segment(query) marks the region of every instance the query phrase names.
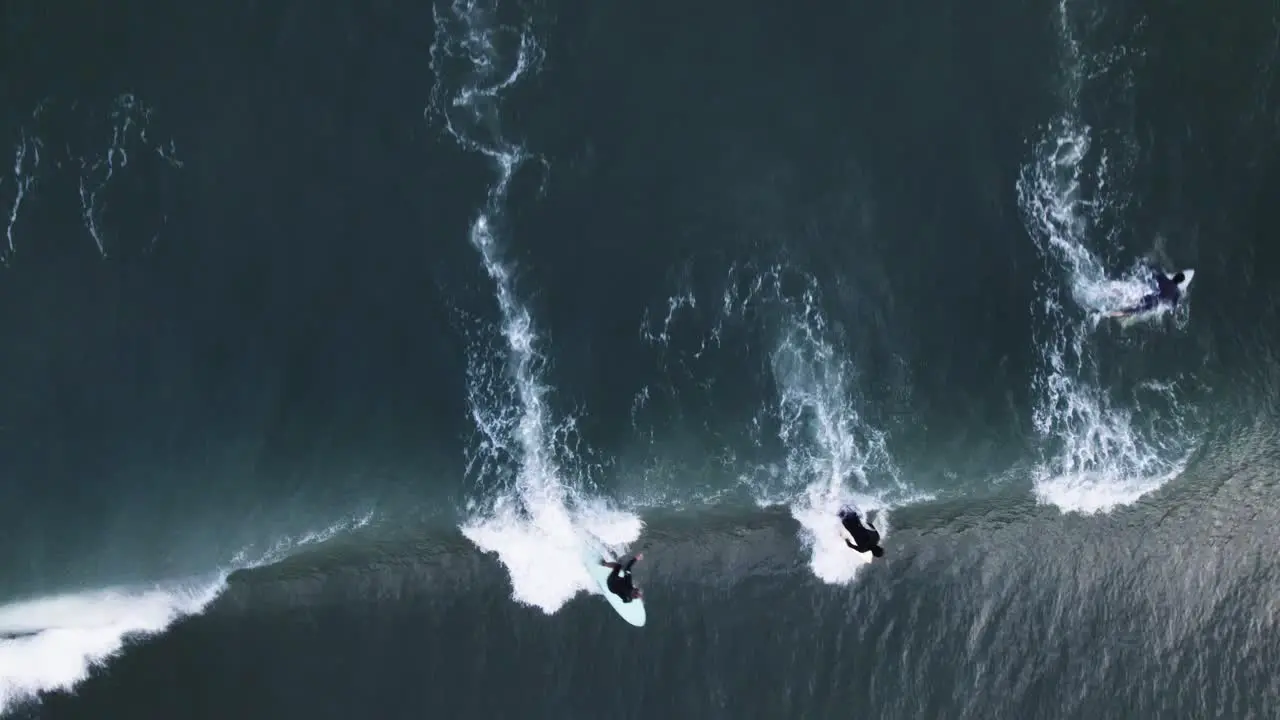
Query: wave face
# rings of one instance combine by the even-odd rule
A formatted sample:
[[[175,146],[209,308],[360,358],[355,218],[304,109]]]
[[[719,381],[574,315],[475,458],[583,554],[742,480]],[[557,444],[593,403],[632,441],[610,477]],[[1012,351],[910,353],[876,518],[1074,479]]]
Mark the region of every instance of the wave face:
[[[1280,19],[1272,6],[1144,8],[1082,0],[1032,4],[995,0],[961,10],[866,3],[814,12],[776,3],[603,5],[444,0],[429,3],[119,6],[103,13],[17,2],[0,18],[0,527],[0,716],[301,717],[378,712],[386,717],[829,716],[853,705],[877,717],[1270,717],[1276,704],[1280,421],[1280,298],[1264,270],[1278,265],[1275,67]],[[638,631],[615,618],[583,562],[638,553],[649,624]],[[1146,264],[1197,271],[1179,306],[1132,323],[1104,316],[1149,292]],[[876,524],[887,554],[869,565],[856,562],[838,532],[837,511],[851,505]]]

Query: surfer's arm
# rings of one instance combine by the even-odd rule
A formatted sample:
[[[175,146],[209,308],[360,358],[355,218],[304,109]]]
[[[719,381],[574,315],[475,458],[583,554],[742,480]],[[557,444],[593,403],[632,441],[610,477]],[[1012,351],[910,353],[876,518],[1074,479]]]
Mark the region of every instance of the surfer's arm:
[[[610,568],[616,570],[621,568],[621,564],[614,562],[602,561],[600,562],[601,566]]]

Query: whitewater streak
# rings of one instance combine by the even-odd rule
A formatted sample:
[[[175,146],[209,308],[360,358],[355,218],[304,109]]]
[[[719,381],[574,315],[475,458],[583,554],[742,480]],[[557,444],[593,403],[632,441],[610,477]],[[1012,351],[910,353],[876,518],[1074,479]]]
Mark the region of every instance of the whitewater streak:
[[[816,577],[828,583],[843,584],[853,581],[864,564],[855,561],[839,532],[838,511],[850,505],[873,519],[883,539],[888,537],[890,510],[934,497],[914,490],[904,481],[888,447],[888,434],[862,415],[854,364],[839,342],[839,335],[821,309],[821,291],[814,276],[777,265],[759,269],[748,265],[729,267],[715,322],[691,356],[696,359],[721,344],[729,319],[764,332],[769,349],[768,362],[777,396],[765,402],[751,427],[775,431],[786,454],[784,470],[777,472],[769,460],[747,481],[758,506],[787,506],[800,526],[799,536],[810,552],[810,567]],[[666,351],[677,314],[699,307],[693,289],[686,289],[667,299],[667,311],[659,329],[646,317],[641,336]]]
[[[1085,513],[1102,512],[1133,502],[1176,476],[1186,463],[1192,438],[1183,431],[1183,410],[1176,402],[1174,383],[1154,382],[1142,384],[1128,407],[1116,400],[1098,378],[1098,365],[1092,350],[1099,311],[1135,302],[1145,293],[1145,284],[1134,274],[1122,281],[1110,281],[1103,263],[1087,246],[1092,235],[1098,233],[1114,244],[1121,229],[1116,211],[1125,202],[1114,176],[1125,169],[1104,148],[1093,153],[1093,131],[1082,119],[1081,94],[1085,81],[1106,75],[1109,62],[1125,54],[1118,51],[1096,60],[1085,53],[1073,29],[1067,0],[1061,0],[1058,18],[1064,50],[1064,110],[1036,145],[1033,161],[1024,168],[1016,187],[1027,226],[1051,272],[1065,270],[1072,298],[1089,316],[1073,318],[1052,281],[1043,284],[1038,309],[1049,337],[1039,339],[1043,364],[1032,381],[1039,401],[1033,416],[1035,427],[1048,442],[1048,455],[1035,470],[1033,479],[1036,498],[1065,510]],[[1134,422],[1138,407],[1147,404],[1146,417],[1170,416],[1172,426],[1144,433]],[[1109,216],[1113,219],[1110,231],[1100,229]],[[1122,150],[1129,151],[1132,143],[1121,139]]]
[[[16,236],[25,223],[20,217],[26,204],[34,201],[46,189],[66,187],[52,179],[64,173],[74,173],[83,227],[102,258],[127,250],[124,234],[115,229],[108,210],[118,196],[121,177],[136,171],[132,166],[143,165],[142,173],[154,175],[157,170],[176,171],[184,166],[177,156],[174,140],[156,141],[160,132],[152,127],[152,108],[131,93],[123,93],[114,99],[105,114],[80,103],[61,104],[50,100],[40,102],[20,127],[8,176],[0,168],[0,211],[4,224],[4,237],[0,242],[0,267],[8,265],[24,246]],[[163,227],[167,224],[167,212],[160,203],[148,203],[156,217],[148,218],[149,232],[128,239],[138,247],[151,247],[158,241]],[[78,147],[80,139],[63,137],[55,128],[67,125],[84,128],[87,136],[107,135],[106,148]],[[129,213],[135,222],[139,210]],[[38,238],[40,231],[25,233]]]
[[[482,551],[495,553],[511,575],[514,600],[553,613],[580,591],[596,589],[581,560],[582,543],[589,538],[614,550],[638,538],[642,524],[637,516],[611,509],[603,500],[585,498],[574,486],[561,480],[573,456],[556,438],[572,431],[573,418],[555,424],[546,400],[548,389],[541,379],[543,362],[531,313],[517,300],[512,269],[504,263],[494,230],[502,218],[512,178],[524,162],[534,157],[518,144],[505,139],[499,124],[500,97],[527,73],[535,71],[543,55],[527,18],[516,27],[502,24],[498,4],[455,0],[442,11],[439,5],[433,9],[437,33],[430,52],[436,80],[428,114],[440,117],[446,130],[463,148],[483,154],[495,163],[497,176],[468,235],[495,287],[509,375],[500,380],[478,350],[469,356],[468,401],[481,440],[478,463],[480,477],[506,474],[515,466],[513,487],[500,488],[484,508],[473,503],[461,532]],[[515,48],[512,68],[504,74],[499,65],[512,59],[502,49],[514,39]],[[463,78],[461,86],[450,91],[447,83],[456,76]]]
[[[891,498],[900,500],[907,490],[887,446],[887,435],[862,417],[854,400],[853,366],[829,338],[831,331],[819,306],[816,282],[810,281],[795,309],[790,309],[771,355],[771,368],[778,390],[779,436],[787,450],[787,476],[804,483],[803,489],[788,501],[793,517],[802,525],[801,539],[811,551],[810,567],[817,577],[829,583],[849,583],[865,565],[854,561],[839,532],[837,515],[844,506],[854,506],[866,521],[871,513],[882,540],[888,539]]]

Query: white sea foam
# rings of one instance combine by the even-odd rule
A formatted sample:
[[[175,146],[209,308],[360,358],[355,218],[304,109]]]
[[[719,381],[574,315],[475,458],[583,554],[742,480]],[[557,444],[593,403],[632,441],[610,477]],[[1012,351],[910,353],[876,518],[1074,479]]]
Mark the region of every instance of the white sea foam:
[[[817,577],[829,583],[848,583],[864,565],[845,544],[840,534],[839,510],[850,505],[865,516],[872,515],[883,542],[889,535],[891,509],[932,497],[914,490],[903,478],[887,446],[888,436],[863,414],[854,362],[842,348],[820,305],[820,290],[814,277],[775,266],[756,273],[731,269],[726,291],[720,301],[722,313],[697,354],[720,342],[726,318],[764,324],[764,334],[770,344],[769,369],[777,395],[767,402],[755,424],[759,428],[775,429],[786,457],[782,464],[768,463],[748,481],[758,506],[787,505],[800,526],[800,536],[810,554],[810,566]],[[645,328],[647,338],[665,346],[677,309],[696,307],[697,301],[687,291],[671,299],[661,328]]]
[[[468,234],[495,288],[503,346],[497,353],[474,347],[469,357],[468,398],[480,441],[470,470],[482,487],[491,488],[488,500],[473,505],[461,532],[483,551],[494,553],[510,574],[515,600],[552,614],[580,590],[596,590],[583,564],[582,547],[585,542],[615,551],[638,537],[642,524],[638,517],[610,507],[603,501],[585,497],[576,473],[581,469],[566,439],[573,435],[573,417],[555,421],[542,377],[542,358],[532,316],[516,295],[513,270],[504,259],[496,227],[501,226],[510,181],[525,161],[535,158],[502,134],[499,121],[500,96],[540,63],[541,52],[530,26],[503,24],[497,2],[457,2],[439,4],[435,11],[437,34],[431,51],[436,80],[431,107],[447,131],[461,146],[491,159],[497,176]]]
[[[635,515],[610,508],[602,503],[569,509],[563,504],[551,502],[518,503],[509,495],[503,495],[492,509],[471,519],[462,529],[463,534],[484,552],[495,553],[510,575],[513,589],[512,596],[519,603],[535,607],[549,614],[555,612],[580,591],[599,593],[598,587],[588,574],[583,562],[583,545],[587,544],[609,550],[606,554],[619,555],[625,546],[638,537],[643,524]]]
[[[886,445],[886,435],[863,419],[853,400],[852,368],[825,336],[825,324],[812,290],[804,295],[799,311],[788,317],[771,358],[772,371],[779,391],[778,408],[780,436],[787,450],[786,472],[804,486],[787,501],[793,515],[802,527],[802,538],[812,553],[810,565],[817,576],[830,583],[849,582],[863,565],[841,539],[837,514],[844,505],[852,505],[865,514],[873,509],[880,510],[882,542],[888,537],[886,496],[906,490]]]
[[[1033,381],[1038,402],[1032,420],[1045,441],[1045,455],[1033,475],[1035,497],[1066,510],[1086,513],[1106,511],[1135,501],[1178,475],[1188,456],[1191,437],[1185,433],[1176,396],[1166,387],[1158,403],[1144,411],[1174,418],[1156,431],[1135,422],[1141,398],[1120,398],[1100,381],[1094,347],[1095,331],[1103,311],[1136,303],[1150,289],[1135,259],[1126,275],[1113,280],[1091,244],[1116,241],[1123,228],[1116,226],[1127,198],[1120,190],[1133,145],[1122,138],[1111,144],[1119,155],[1094,147],[1096,133],[1081,118],[1079,97],[1084,83],[1104,76],[1120,52],[1097,58],[1085,54],[1072,29],[1070,6],[1063,0],[1059,9],[1065,76],[1063,113],[1046,131],[1018,182],[1019,199],[1029,227],[1051,273],[1064,275],[1071,303],[1064,302],[1054,279],[1040,285],[1038,342],[1043,360]]]

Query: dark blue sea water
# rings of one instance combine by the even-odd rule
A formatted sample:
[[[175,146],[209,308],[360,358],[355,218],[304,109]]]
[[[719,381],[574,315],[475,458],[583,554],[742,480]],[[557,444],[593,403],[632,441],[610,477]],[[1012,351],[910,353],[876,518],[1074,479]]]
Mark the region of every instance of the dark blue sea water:
[[[1268,273],[1277,263],[1280,15],[1272,4],[1046,2],[782,4],[455,2],[116,4],[14,0],[0,10],[0,715],[20,718],[715,717],[1054,718],[1270,718],[1280,712],[1280,487],[1280,300]],[[581,565],[584,543],[610,554],[638,552],[649,623],[633,629],[612,612]],[[1144,293],[1143,261],[1196,273],[1179,307],[1133,324],[1102,317]],[[836,535],[835,511],[850,504],[873,516],[887,554],[864,567]]]

